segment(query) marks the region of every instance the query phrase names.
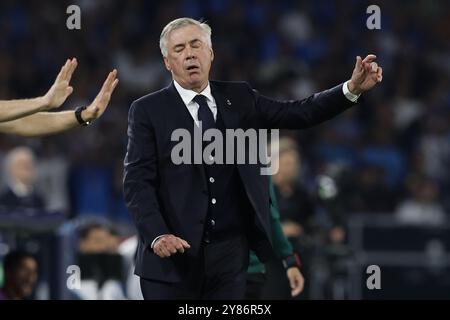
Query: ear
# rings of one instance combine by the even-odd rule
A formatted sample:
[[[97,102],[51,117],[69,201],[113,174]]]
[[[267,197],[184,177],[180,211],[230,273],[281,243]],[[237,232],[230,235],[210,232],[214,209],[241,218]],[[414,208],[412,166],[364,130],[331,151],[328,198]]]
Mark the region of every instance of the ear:
[[[211,57],[211,61],[215,60],[214,59],[214,52],[212,48],[210,49]]]
[[[169,61],[165,56],[164,58],[164,62],[167,70],[170,71],[171,71],[171,67]]]

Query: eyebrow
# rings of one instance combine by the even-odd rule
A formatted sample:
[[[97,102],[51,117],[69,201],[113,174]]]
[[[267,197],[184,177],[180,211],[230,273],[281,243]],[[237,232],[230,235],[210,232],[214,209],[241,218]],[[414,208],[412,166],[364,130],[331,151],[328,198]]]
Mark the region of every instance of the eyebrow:
[[[189,41],[188,43],[191,44],[197,42],[202,42],[203,44],[203,41],[201,39],[197,38],[194,39]],[[184,47],[185,45],[185,43],[178,43],[180,44],[176,44],[172,47],[175,49],[180,47]]]

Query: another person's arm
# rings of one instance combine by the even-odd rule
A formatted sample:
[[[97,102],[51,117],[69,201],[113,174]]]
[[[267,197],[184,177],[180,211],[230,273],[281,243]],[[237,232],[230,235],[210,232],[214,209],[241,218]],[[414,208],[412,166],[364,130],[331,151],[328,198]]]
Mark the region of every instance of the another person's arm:
[[[283,260],[283,264],[286,269],[286,274],[290,284],[292,298],[298,295],[304,290],[304,278],[300,271],[299,263],[295,264],[297,258],[294,254],[293,248],[291,244],[284,234],[282,228],[279,211],[274,188],[272,181],[270,181],[270,197],[272,202],[271,209],[271,227],[274,250],[276,255]]]
[[[67,60],[65,65],[61,69],[53,85],[45,95],[41,97],[30,99],[13,100],[5,101],[0,101],[0,122],[15,120],[35,113],[54,109],[60,107],[71,93],[73,92],[73,88],[70,85],[71,78],[77,66],[77,62],[76,58],[71,60]]]
[[[0,132],[29,137],[43,136],[62,132],[81,126],[75,115],[75,111],[63,111],[61,112],[39,112],[16,120],[0,123]],[[117,74],[117,70],[113,70],[108,76],[95,100],[84,110],[81,113],[82,120],[86,122],[92,122],[101,116],[107,108],[112,94],[118,83]]]

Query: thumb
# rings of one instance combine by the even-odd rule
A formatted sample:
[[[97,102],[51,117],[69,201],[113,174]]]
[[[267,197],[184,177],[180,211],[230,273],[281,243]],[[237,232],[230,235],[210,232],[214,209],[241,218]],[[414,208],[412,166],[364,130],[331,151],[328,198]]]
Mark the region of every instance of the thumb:
[[[189,249],[190,247],[190,246],[187,241],[186,241],[182,239],[180,240],[182,240],[182,244],[185,248]]]
[[[356,57],[356,62],[355,67],[359,73],[362,69],[362,58],[359,56]]]
[[[73,87],[69,87],[67,88],[66,89],[66,95],[68,96],[72,94],[73,92]]]

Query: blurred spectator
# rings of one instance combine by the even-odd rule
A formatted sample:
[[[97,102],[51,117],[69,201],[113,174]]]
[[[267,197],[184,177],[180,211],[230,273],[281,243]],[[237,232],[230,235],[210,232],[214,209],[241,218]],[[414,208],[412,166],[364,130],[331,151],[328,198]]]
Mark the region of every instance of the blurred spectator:
[[[86,226],[82,227],[79,233],[79,239],[80,237],[79,246],[79,252],[83,254],[93,254],[98,253],[113,252],[111,245],[111,236],[110,232],[107,227],[100,224],[93,223]]]
[[[0,291],[0,300],[22,300],[29,299],[34,292],[38,277],[38,264],[35,258],[31,254],[20,251],[11,251],[3,258],[4,283],[3,287]]]
[[[425,129],[419,145],[420,150],[423,156],[425,173],[430,177],[438,181],[444,182],[450,177],[450,122],[449,111],[445,112],[442,110],[436,110],[433,114],[426,116],[424,125]]]
[[[17,147],[9,152],[5,160],[5,164],[7,180],[7,186],[5,191],[0,196],[0,207],[8,211],[42,211],[44,208],[44,203],[42,198],[37,192],[35,188],[36,175],[35,158],[31,149],[27,147]]]
[[[313,236],[312,222],[315,211],[315,206],[312,198],[308,191],[302,184],[300,179],[301,171],[301,160],[297,142],[291,138],[284,137],[279,140],[278,151],[279,170],[273,177],[273,181],[280,214],[280,220],[283,233],[293,246],[294,252],[301,253],[303,263],[302,272],[306,280],[305,292],[296,299],[307,299],[309,294],[308,281],[310,274],[310,240]],[[267,265],[267,281],[265,285],[263,297],[266,299],[287,299],[290,297],[284,268],[275,261],[270,261]]]
[[[135,264],[135,257],[138,244],[137,236],[132,236],[122,242],[119,247],[119,252],[123,257],[126,273],[126,281],[125,285],[126,289],[126,295],[128,299],[133,300],[143,300],[142,292],[140,285],[140,278],[134,274]]]
[[[81,299],[86,300],[121,300],[125,298],[123,283],[124,279],[122,257],[118,252],[119,241],[116,232],[101,224],[93,223],[82,227],[79,233],[80,237],[79,246],[79,253],[78,257],[80,269],[82,270],[81,289],[77,291]]]
[[[412,177],[407,185],[408,195],[406,199],[399,205],[396,211],[396,215],[399,220],[404,223],[409,224],[436,226],[442,225],[447,219],[442,205],[440,204],[439,199],[440,192],[438,184],[433,180],[429,178],[415,176],[417,177]]]
[[[276,189],[278,199],[282,225],[284,234],[291,240],[296,241],[302,236],[308,233],[310,225],[314,212],[314,205],[310,196],[304,187],[300,183],[299,177],[301,168],[300,163],[300,156],[298,151],[298,147],[295,141],[289,138],[281,138],[279,144],[279,171],[274,175],[273,179]]]
[[[355,173],[355,179],[351,190],[347,189],[345,196],[348,200],[348,209],[355,213],[392,213],[395,208],[396,200],[392,191],[390,191],[386,183],[385,174],[382,168],[368,164],[362,164]],[[354,187],[356,184],[357,188]]]
[[[37,164],[37,178],[36,185],[44,199],[46,206],[46,210],[50,212],[55,212],[68,213],[70,208],[69,197],[69,188],[68,184],[69,178],[69,163],[67,158],[57,150],[55,149],[55,145],[43,141],[42,149],[39,155],[39,160]]]

